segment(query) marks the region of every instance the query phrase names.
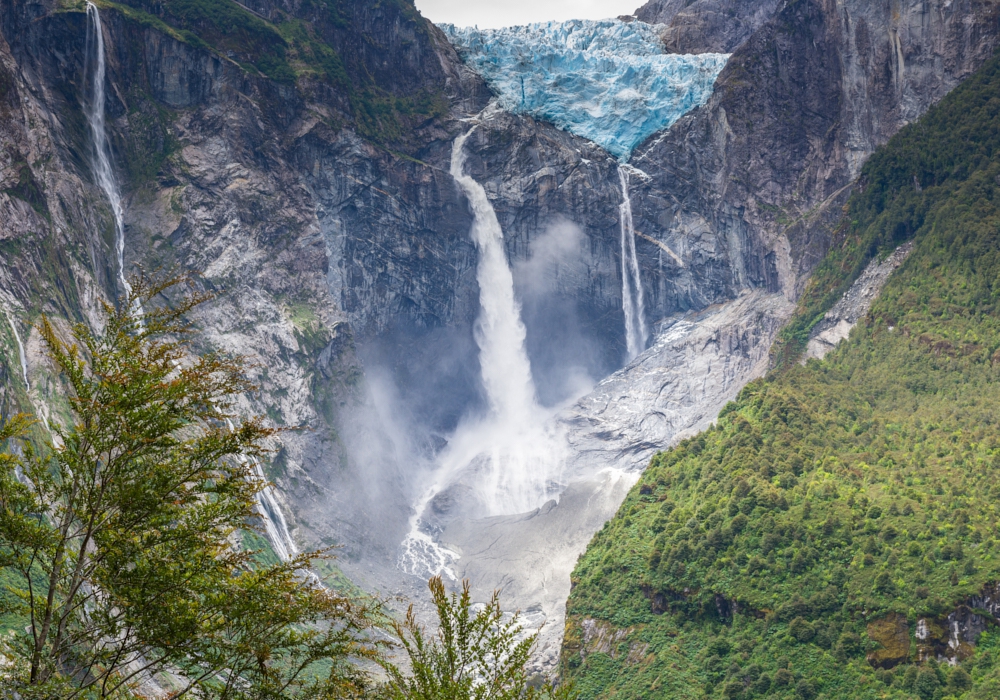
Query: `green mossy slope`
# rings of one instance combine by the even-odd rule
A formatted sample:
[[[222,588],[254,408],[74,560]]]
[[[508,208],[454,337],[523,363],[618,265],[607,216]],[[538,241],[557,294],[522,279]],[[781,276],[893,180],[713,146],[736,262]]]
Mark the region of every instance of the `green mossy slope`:
[[[590,698],[881,698],[1000,697],[1000,631],[991,627],[972,645],[948,651],[946,617],[964,604],[1000,581],[1000,426],[1000,63],[995,59],[869,160],[835,248],[819,271],[783,341],[784,369],[746,388],[709,431],[657,456],[614,518],[594,539],[574,573],[562,670]],[[815,322],[872,258],[912,237],[915,249],[848,340],[826,358],[803,366],[790,361]],[[929,659],[957,655],[956,667]]]

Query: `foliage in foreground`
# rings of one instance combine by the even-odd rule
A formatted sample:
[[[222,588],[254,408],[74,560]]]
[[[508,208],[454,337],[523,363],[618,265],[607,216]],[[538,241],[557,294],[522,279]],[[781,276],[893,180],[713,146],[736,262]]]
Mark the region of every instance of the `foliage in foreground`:
[[[105,305],[105,328],[98,335],[82,324],[72,328],[73,342],[65,341],[47,319],[39,326],[51,360],[74,409],[72,425],[53,425],[53,442],[38,448],[26,441],[0,459],[0,578],[6,585],[2,614],[19,621],[4,641],[3,687],[25,698],[126,697],[137,680],[161,672],[177,694],[219,698],[326,697],[356,692],[362,680],[352,662],[374,656],[375,650],[365,639],[370,617],[367,609],[326,589],[302,573],[319,552],[266,566],[252,563],[253,554],[230,545],[255,517],[255,496],[263,486],[247,461],[261,456],[272,431],[253,418],[230,429],[235,397],[252,388],[242,374],[241,359],[215,354],[191,356],[184,315],[205,298],[194,295],[172,309],[153,303],[177,279],[154,285],[137,278],[134,297],[117,310]],[[19,416],[3,425],[0,438],[8,441],[23,432],[26,420]]]
[[[429,636],[416,620],[411,606],[403,623],[394,626],[409,660],[410,674],[404,674],[395,665],[385,664],[390,679],[384,690],[387,700],[570,700],[576,696],[569,686],[556,689],[546,683],[532,686],[527,678],[526,667],[537,636],[523,634],[517,614],[507,616],[501,610],[498,591],[494,593],[489,603],[476,612],[473,607],[468,581],[463,582],[462,592],[448,595],[440,576],[430,579],[429,586],[438,617],[437,635]]]
[[[98,335],[82,324],[74,327],[70,344],[46,318],[39,327],[51,361],[72,406],[72,425],[51,425],[52,440],[40,446],[24,438],[32,421],[21,414],[0,424],[0,468],[0,619],[9,633],[0,643],[0,697],[37,698],[134,698],[141,682],[153,678],[177,698],[322,698],[371,697],[419,700],[572,700],[572,690],[528,681],[526,667],[536,636],[523,634],[517,617],[502,613],[497,592],[482,610],[473,605],[467,581],[460,594],[448,595],[440,578],[429,581],[438,617],[438,634],[427,635],[410,610],[403,623],[389,622],[408,657],[410,672],[404,673],[382,654],[385,635],[373,625],[387,622],[378,606],[328,589],[305,570],[324,561],[323,552],[307,553],[285,563],[245,545],[263,540],[251,530],[261,484],[249,462],[265,455],[265,441],[276,433],[256,419],[238,421],[233,404],[241,393],[254,389],[244,377],[241,357],[192,354],[184,316],[206,297],[193,295],[173,308],[153,305],[179,279],[157,284],[133,278],[133,297],[116,310],[106,305],[104,330]],[[379,687],[370,673],[378,663],[389,678]]]
[[[995,155],[1000,136],[1000,72],[995,58],[933,111],[873,158],[865,178],[878,192],[856,195],[851,212],[870,207],[859,241],[915,239],[915,249],[849,339],[823,361],[795,364],[746,388],[710,430],[656,457],[615,518],[594,539],[575,572],[563,666],[585,697],[754,698],[995,698],[1000,684],[999,634],[992,628],[972,647],[958,649],[958,666],[922,660],[949,654],[944,616],[1000,580],[1000,555],[997,471],[1000,460],[1000,168]],[[918,619],[930,628],[930,638],[917,639]]]

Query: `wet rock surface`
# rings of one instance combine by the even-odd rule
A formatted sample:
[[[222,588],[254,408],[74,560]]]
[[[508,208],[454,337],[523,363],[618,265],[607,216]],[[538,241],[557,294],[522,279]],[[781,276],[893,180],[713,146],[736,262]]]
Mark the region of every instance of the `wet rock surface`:
[[[975,647],[983,633],[1000,623],[1000,584],[989,584],[978,594],[964,601],[949,612],[935,617],[918,617],[912,626],[903,614],[894,613],[870,622],[867,629],[868,637],[879,645],[867,654],[867,661],[872,667],[889,669],[901,664],[933,660],[949,663],[953,665],[970,657],[975,653]]]
[[[867,654],[867,662],[875,668],[882,668],[889,669],[909,660],[910,652],[910,630],[906,616],[896,613],[876,621],[869,623],[867,627],[868,637],[880,646]]]

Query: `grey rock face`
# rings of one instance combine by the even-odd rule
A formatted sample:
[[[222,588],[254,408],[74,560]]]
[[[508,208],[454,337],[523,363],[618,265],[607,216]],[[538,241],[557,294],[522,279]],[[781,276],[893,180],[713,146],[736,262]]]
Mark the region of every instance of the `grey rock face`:
[[[629,365],[603,380],[593,391],[562,413],[560,420],[566,424],[574,454],[566,471],[570,477],[607,469],[642,471],[654,453],[686,436],[704,429],[745,384],[766,372],[768,349],[777,332],[794,310],[794,304],[779,294],[769,294],[759,290],[742,295],[734,301],[662,321],[652,346]]]
[[[708,247],[692,248],[692,242],[707,241],[716,250],[727,249],[729,289],[750,286],[782,291],[793,299],[832,241],[832,227],[865,158],[901,127],[917,117],[986,59],[996,41],[998,4],[852,2],[834,3],[811,1],[787,4],[736,51],[718,81],[710,102],[637,150],[631,164],[648,171],[652,179],[632,196],[637,229],[680,253],[681,258],[707,261],[723,257]],[[669,279],[652,277],[649,286],[660,314],[677,295]],[[655,269],[661,252],[640,242],[645,269]]]
[[[711,52],[730,53],[740,46],[759,28],[772,17],[780,4],[778,0],[682,0],[651,0],[636,11],[636,18],[647,23],[664,25],[660,33],[667,51],[673,53],[704,53]]]

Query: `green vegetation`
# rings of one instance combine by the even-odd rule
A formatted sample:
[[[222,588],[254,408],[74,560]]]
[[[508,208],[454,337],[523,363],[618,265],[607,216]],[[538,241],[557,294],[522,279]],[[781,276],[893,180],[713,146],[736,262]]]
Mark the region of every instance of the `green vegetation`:
[[[708,431],[656,456],[615,517],[595,538],[574,573],[562,669],[586,697],[753,698],[994,698],[1000,683],[996,631],[950,650],[945,615],[1000,581],[1000,556],[997,470],[1000,465],[1000,165],[1000,64],[995,58],[918,122],[902,132],[867,163],[840,240],[819,270],[780,349],[783,369],[747,387]],[[912,255],[888,283],[869,314],[825,361],[794,362],[811,326],[871,258],[911,237],[915,241]],[[956,667],[927,660],[941,655],[958,658]],[[918,623],[928,634],[917,639]]]
[[[393,664],[385,664],[390,679],[383,689],[385,700],[571,700],[577,696],[570,686],[555,689],[548,683],[529,684],[525,668],[537,635],[522,636],[517,614],[506,616],[499,605],[499,593],[495,592],[489,604],[474,613],[468,581],[463,582],[462,592],[448,595],[441,579],[435,576],[428,583],[438,615],[437,636],[429,636],[416,620],[411,606],[403,623],[394,625],[410,663],[410,673],[406,676]]]
[[[83,324],[73,327],[73,343],[66,342],[44,318],[39,329],[72,405],[72,423],[53,427],[60,440],[38,447],[25,440],[18,451],[0,454],[0,579],[5,585],[2,613],[12,632],[2,639],[0,685],[24,698],[129,697],[138,673],[175,672],[176,691],[208,698],[253,697],[322,697],[358,691],[367,682],[353,662],[376,656],[377,646],[369,641],[370,613],[366,607],[330,591],[300,573],[322,554],[311,552],[284,563],[229,543],[255,518],[255,495],[262,487],[244,456],[260,456],[274,431],[249,418],[232,430],[226,423],[236,396],[252,388],[243,377],[240,360],[215,354],[191,357],[183,317],[204,297],[190,297],[171,309],[152,304],[174,281],[151,285],[134,278],[135,301],[117,310],[105,305],[105,328],[96,336]],[[0,427],[0,443],[24,435],[28,420],[17,416]]]

